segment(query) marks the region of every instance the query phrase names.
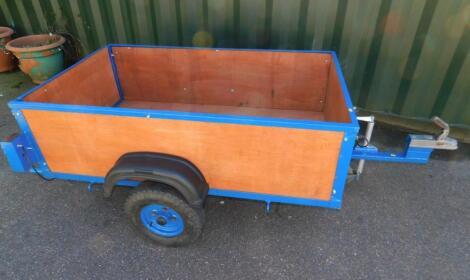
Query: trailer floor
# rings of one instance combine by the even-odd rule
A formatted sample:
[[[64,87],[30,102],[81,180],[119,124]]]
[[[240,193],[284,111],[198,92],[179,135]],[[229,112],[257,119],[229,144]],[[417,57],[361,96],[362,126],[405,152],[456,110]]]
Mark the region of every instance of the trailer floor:
[[[437,152],[428,165],[411,165],[368,162],[362,180],[348,184],[342,211],[285,205],[275,205],[272,213],[266,216],[263,203],[230,199],[210,198],[207,203],[205,228],[201,240],[189,247],[172,249],[155,246],[136,235],[125,217],[122,206],[127,194],[126,190],[118,190],[111,201],[103,200],[101,191],[89,193],[84,183],[60,181],[45,182],[33,174],[14,174],[9,170],[4,157],[0,155],[0,279],[253,279],[468,279],[470,272],[470,155],[468,146],[462,146],[457,153]],[[20,72],[0,75],[0,139],[18,130],[5,103],[33,85]],[[404,133],[381,129],[380,127],[373,139],[383,146],[395,148],[394,144],[403,142]]]

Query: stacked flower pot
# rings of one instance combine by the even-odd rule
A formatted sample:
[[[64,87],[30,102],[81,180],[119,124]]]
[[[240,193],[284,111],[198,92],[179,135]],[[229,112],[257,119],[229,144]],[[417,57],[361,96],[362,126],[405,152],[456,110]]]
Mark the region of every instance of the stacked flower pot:
[[[63,44],[65,43],[65,38],[56,34],[51,34],[31,35],[17,38],[12,40],[11,37],[14,32],[11,28],[5,27],[0,27],[0,72],[12,71],[16,66],[15,56],[18,60],[18,66],[24,73],[30,76],[33,82],[38,84],[43,82],[62,70],[64,66]]]

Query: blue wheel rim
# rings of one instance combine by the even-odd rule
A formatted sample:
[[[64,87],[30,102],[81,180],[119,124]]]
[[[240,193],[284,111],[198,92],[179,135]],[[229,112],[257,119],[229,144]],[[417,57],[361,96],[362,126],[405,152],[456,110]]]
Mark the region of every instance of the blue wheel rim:
[[[169,238],[179,236],[184,230],[184,221],[180,214],[176,211],[170,207],[163,205],[154,203],[145,206],[141,208],[140,212],[140,216],[141,222],[144,226],[147,229],[154,234],[160,236]]]

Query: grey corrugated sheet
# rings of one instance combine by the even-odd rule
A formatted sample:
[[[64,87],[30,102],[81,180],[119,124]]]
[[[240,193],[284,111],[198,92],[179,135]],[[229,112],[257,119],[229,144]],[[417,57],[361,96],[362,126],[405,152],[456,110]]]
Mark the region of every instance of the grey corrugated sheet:
[[[216,47],[294,49],[313,49],[336,50],[339,55],[354,102],[357,106],[372,110],[420,118],[428,118],[433,115],[439,115],[453,124],[470,126],[470,59],[468,54],[470,47],[470,0],[349,0],[159,0],[50,0],[0,0],[0,25],[13,25],[20,34],[61,31],[66,31],[80,39],[86,53],[109,42],[124,43],[171,45],[192,45],[194,34],[202,30],[208,31],[214,38]]]

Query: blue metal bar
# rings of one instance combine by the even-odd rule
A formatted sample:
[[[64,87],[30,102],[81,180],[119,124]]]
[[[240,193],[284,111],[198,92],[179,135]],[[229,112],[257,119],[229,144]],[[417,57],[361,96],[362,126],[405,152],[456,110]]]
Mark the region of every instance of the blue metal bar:
[[[57,179],[76,181],[86,182],[90,184],[100,184],[104,183],[105,179],[104,177],[96,176],[81,175],[75,174],[60,173],[56,172],[51,172],[51,177]],[[122,180],[117,183],[118,186],[133,187],[137,187],[140,183],[139,181],[131,180]]]
[[[188,112],[156,110],[114,107],[86,106],[82,105],[55,104],[32,102],[11,101],[7,104],[14,110],[25,109],[52,111],[79,113],[124,116],[151,118],[182,120],[223,123],[249,125],[268,126],[318,130],[335,131],[357,131],[358,128],[349,123],[345,123],[325,122],[313,120],[295,120],[291,119],[232,115]]]
[[[315,206],[337,209],[341,208],[341,201],[334,200],[328,201],[293,197],[274,195],[256,193],[236,191],[231,191],[211,188],[209,191],[209,195],[253,200],[260,201],[264,201],[267,203],[278,202],[298,205]],[[89,184],[100,184],[104,183],[104,177],[71,174],[52,172],[47,172],[48,178],[85,182]],[[137,187],[140,183],[139,181],[129,180],[122,180],[117,183],[118,186],[125,187]],[[20,169],[18,172],[22,172]]]
[[[334,180],[331,200],[336,201],[341,204],[343,197],[344,190],[346,183],[349,168],[352,154],[353,147],[355,143],[356,135],[357,137],[357,132],[350,132],[344,134],[340,152]]]
[[[338,58],[336,54],[336,52],[332,51],[331,53],[336,70],[338,76],[342,91],[343,97],[345,100],[346,105],[348,110],[350,119],[353,126],[357,127],[359,132],[359,125],[352,101],[351,101],[349,92],[346,83]]]
[[[404,152],[399,153],[381,152],[375,147],[371,145],[365,147],[355,147],[352,155],[352,159],[359,159],[378,161],[392,162],[407,163],[422,164],[427,163],[431,154],[434,149],[428,148],[406,147]]]
[[[276,195],[263,194],[247,192],[225,190],[210,188],[208,194],[212,196],[217,196],[244,199],[260,201],[265,201],[266,203],[270,203],[274,202],[292,204],[298,205],[315,206],[337,209],[341,209],[341,201],[333,200],[328,201],[322,200],[301,198]]]
[[[124,94],[123,92],[121,83],[115,60],[115,56],[111,45],[108,45],[107,47],[109,58],[111,65],[115,82],[117,90],[118,90],[119,96],[120,97],[118,101],[113,106],[113,107],[117,107],[124,99]]]
[[[200,47],[184,46],[180,46],[152,45],[130,44],[110,44],[107,46],[115,47],[138,48],[154,48],[177,49],[183,49],[206,50],[211,50],[234,51],[254,51],[261,52],[265,51],[278,52],[301,53],[314,53],[333,54],[333,51],[323,50],[306,50],[272,49],[266,49],[260,48],[256,49],[244,48],[220,48]]]
[[[331,196],[331,200],[336,202],[341,205],[349,168],[352,154],[352,150],[354,146],[357,135],[359,131],[359,124],[357,120],[357,117],[354,111],[347,87],[337,56],[335,52],[331,52],[333,61],[339,80],[343,97],[345,101],[353,129],[349,130],[345,130],[339,156],[334,179],[332,192]]]

